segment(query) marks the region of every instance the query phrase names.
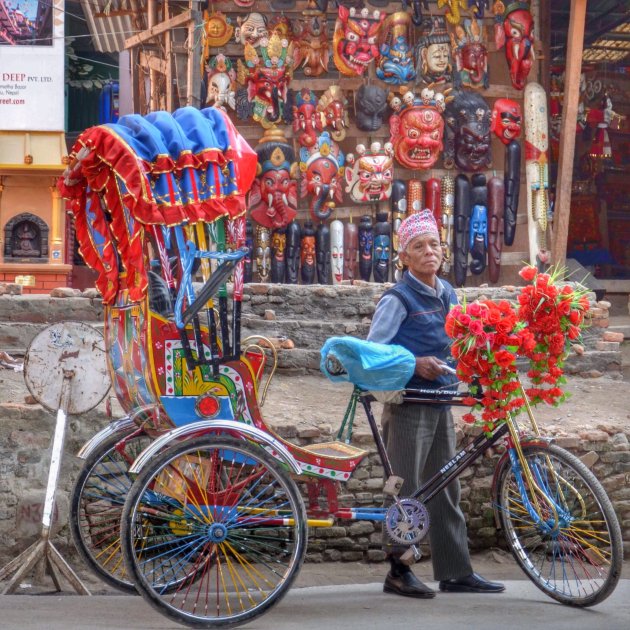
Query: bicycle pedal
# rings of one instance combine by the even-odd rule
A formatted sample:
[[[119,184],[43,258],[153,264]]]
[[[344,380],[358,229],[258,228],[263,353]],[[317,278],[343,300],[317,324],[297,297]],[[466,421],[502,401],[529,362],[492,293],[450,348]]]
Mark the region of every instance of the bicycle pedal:
[[[383,489],[383,493],[390,496],[398,496],[402,487],[404,480],[403,478],[392,475],[386,480]]]
[[[400,557],[400,562],[406,566],[410,566],[417,562],[422,558],[422,554],[420,550],[416,545],[411,545]]]

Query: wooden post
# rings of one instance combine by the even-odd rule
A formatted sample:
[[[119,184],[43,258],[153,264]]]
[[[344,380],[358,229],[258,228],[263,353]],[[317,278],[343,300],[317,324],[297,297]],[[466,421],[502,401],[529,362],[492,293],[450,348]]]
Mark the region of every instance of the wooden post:
[[[574,161],[576,129],[579,95],[579,85],[581,72],[587,0],[571,0],[570,16],[566,60],[564,94],[560,136],[559,162],[556,185],[556,196],[554,210],[554,239],[552,255],[552,260],[555,265],[563,266],[566,259],[568,231],[570,212],[573,165]]]
[[[52,264],[63,264],[63,229],[64,225],[63,204],[60,193],[56,185],[56,181],[53,177],[52,184],[49,188],[51,195],[51,234],[49,252],[49,262]]]
[[[166,96],[166,110],[172,113],[174,109],[173,94],[173,61],[172,40],[171,31],[166,31],[164,35],[166,66],[165,80],[166,84],[165,88]],[[165,0],[164,5],[164,19],[169,20],[171,16],[170,13],[169,0]]]
[[[158,78],[158,72],[154,69],[150,67],[149,72],[150,79],[149,83],[150,87],[149,107],[151,112],[159,110]],[[148,0],[147,22],[148,30],[150,30],[157,25],[157,5],[156,0]]]
[[[188,26],[188,49],[187,72],[187,95],[186,104],[190,106],[201,107],[200,98],[201,78],[198,70],[198,66],[201,55],[201,36],[197,34],[197,24],[195,20],[191,20]],[[189,7],[192,14],[199,13],[195,11],[199,6],[198,0],[189,0]]]

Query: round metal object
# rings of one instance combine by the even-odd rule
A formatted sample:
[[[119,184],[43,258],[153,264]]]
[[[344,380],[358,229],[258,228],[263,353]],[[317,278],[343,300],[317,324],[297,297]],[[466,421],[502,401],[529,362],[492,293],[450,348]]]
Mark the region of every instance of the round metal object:
[[[405,545],[409,545],[416,544],[422,540],[428,532],[429,526],[429,514],[424,504],[414,499],[408,498],[404,498],[390,507],[386,514],[385,523],[388,534],[394,542]]]
[[[29,391],[36,400],[49,410],[56,411],[60,406],[60,398],[65,375],[70,374],[70,392],[67,413],[72,414],[85,413],[99,404],[108,392],[111,383],[106,361],[105,342],[100,332],[88,325],[78,322],[61,322],[52,325],[40,332],[31,342],[27,351],[24,363],[24,378]]]

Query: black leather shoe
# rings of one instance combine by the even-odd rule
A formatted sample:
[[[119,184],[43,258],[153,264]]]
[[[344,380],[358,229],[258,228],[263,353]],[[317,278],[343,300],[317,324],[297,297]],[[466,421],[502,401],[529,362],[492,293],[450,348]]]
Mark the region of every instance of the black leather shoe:
[[[424,584],[415,576],[410,569],[395,576],[390,571],[387,575],[384,583],[383,592],[390,593],[408,597],[428,599],[435,597],[436,592]]]
[[[439,587],[440,591],[451,592],[482,593],[499,593],[505,591],[505,586],[501,583],[489,581],[475,573],[460,578],[445,580],[439,582]]]

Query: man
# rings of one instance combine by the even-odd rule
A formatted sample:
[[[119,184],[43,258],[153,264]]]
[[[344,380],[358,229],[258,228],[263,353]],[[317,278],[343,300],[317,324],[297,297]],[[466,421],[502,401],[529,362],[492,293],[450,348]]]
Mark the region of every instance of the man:
[[[435,388],[450,384],[454,381],[445,368],[449,356],[449,340],[444,330],[446,313],[457,301],[453,288],[437,276],[443,256],[436,220],[428,209],[408,217],[401,224],[398,232],[401,261],[407,268],[401,281],[383,295],[376,309],[368,337],[369,341],[402,345],[414,353],[416,360],[415,374],[407,386],[411,388]],[[455,437],[452,415],[449,407],[405,403],[400,405],[385,404],[382,420],[383,436],[394,473],[404,479],[401,496],[408,496],[424,481],[433,476],[455,453]],[[488,581],[472,571],[467,543],[465,518],[459,506],[460,484],[456,479],[427,505],[430,521],[429,533],[434,574],[441,591],[458,592],[496,593],[504,590],[504,585]],[[384,544],[391,566],[384,584],[384,592],[417,598],[432,598],[436,593],[420,581],[400,558],[405,549],[388,539]]]

